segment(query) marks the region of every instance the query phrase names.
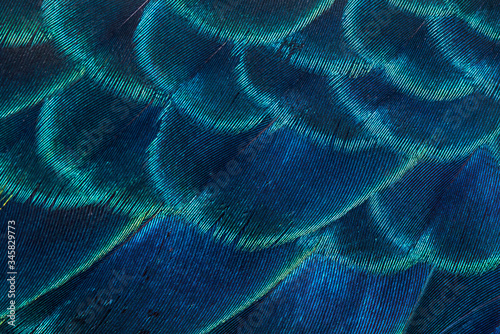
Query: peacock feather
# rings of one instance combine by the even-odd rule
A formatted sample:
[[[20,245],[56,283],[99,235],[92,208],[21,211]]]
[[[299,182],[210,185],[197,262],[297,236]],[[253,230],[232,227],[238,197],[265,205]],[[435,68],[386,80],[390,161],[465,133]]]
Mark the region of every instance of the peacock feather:
[[[0,221],[2,228],[4,293],[0,295],[0,333],[94,334],[302,334],[345,333],[382,334],[500,334],[500,2],[489,0],[5,0],[0,5]]]

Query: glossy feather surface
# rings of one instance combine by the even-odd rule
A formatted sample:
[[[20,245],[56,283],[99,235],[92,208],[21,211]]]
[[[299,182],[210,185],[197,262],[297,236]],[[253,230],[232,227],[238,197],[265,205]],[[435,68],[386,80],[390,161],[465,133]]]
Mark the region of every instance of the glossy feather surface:
[[[247,333],[500,334],[500,5],[494,0],[189,0],[6,0],[0,6],[0,238],[7,251],[2,267],[7,289],[0,297],[0,333],[240,334]]]

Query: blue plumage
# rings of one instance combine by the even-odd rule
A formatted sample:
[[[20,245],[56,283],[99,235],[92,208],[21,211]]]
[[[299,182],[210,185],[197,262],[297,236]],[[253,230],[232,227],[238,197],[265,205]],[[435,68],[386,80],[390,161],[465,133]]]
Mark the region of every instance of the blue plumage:
[[[500,7],[496,1],[464,0],[288,0],[54,0],[32,1],[8,0],[0,6],[0,186],[0,221],[5,223],[0,235],[10,253],[2,268],[14,293],[0,297],[0,333],[181,333],[185,334],[272,333],[498,334],[500,326],[500,200],[500,84]],[[16,220],[16,237],[7,225]]]

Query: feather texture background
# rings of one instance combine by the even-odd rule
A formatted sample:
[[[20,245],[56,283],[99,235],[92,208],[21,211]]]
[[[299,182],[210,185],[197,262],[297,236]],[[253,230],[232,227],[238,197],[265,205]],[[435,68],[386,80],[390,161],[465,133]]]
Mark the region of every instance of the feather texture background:
[[[2,263],[6,291],[0,297],[0,333],[179,333],[196,334],[285,333],[500,334],[500,4],[492,0],[246,0],[6,0],[0,6],[0,216],[2,241],[8,252]]]

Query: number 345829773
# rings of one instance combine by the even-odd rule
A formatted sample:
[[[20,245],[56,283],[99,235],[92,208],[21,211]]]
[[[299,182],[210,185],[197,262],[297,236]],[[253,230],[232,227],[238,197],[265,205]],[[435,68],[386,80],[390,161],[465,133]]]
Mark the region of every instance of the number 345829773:
[[[12,270],[15,265],[15,260],[14,262],[15,256],[15,221],[10,220],[12,221],[8,221],[8,236],[7,234],[8,242],[8,257],[9,259],[8,264],[11,269]]]

